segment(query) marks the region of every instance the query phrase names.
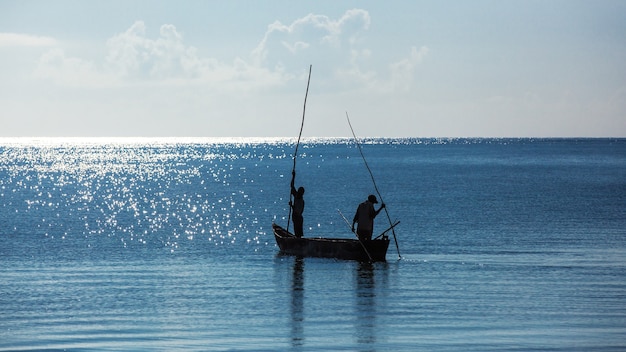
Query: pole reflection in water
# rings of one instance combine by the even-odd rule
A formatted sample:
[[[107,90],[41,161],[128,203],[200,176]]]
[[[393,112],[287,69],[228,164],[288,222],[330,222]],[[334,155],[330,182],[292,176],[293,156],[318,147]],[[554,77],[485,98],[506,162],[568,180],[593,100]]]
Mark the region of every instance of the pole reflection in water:
[[[303,329],[304,315],[303,307],[304,293],[304,276],[303,272],[304,266],[304,261],[302,257],[294,257],[294,261],[292,281],[291,314],[292,324],[291,333],[292,337],[291,339],[293,347],[301,348],[304,344],[304,333]]]
[[[357,344],[365,347],[370,346],[373,351],[376,341],[376,299],[374,273],[374,269],[373,264],[362,262],[357,264],[356,285],[356,321],[355,323]]]

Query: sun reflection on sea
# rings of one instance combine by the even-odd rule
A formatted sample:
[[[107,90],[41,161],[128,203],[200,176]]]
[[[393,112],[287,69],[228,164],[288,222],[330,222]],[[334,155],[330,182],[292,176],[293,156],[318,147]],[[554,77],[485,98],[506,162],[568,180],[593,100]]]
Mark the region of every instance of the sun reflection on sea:
[[[253,170],[237,163],[274,158],[287,158],[287,153],[268,155],[262,150],[264,143],[290,143],[290,139],[244,138],[6,138],[0,140],[0,195],[5,201],[5,209],[15,203],[25,203],[27,208],[19,210],[17,206],[14,215],[36,225],[41,234],[49,238],[105,236],[119,240],[123,247],[134,246],[161,245],[175,251],[184,242],[204,241],[218,245],[231,245],[240,242],[252,245],[261,245],[257,230],[250,230],[247,225],[260,223],[251,206],[250,195],[254,181]],[[255,193],[264,192],[254,189]]]

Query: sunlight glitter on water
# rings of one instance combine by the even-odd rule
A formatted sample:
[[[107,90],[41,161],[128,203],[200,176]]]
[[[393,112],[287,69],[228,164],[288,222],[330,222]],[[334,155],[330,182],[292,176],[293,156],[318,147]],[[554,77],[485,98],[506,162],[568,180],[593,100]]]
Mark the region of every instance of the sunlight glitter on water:
[[[162,142],[98,144],[90,139],[81,143],[49,145],[8,144],[0,139],[0,312],[0,350],[82,349],[154,350],[320,350],[467,351],[536,350],[623,351],[624,311],[624,182],[626,171],[623,141],[574,141],[428,140],[409,143],[405,140],[366,140],[366,152],[393,216],[403,221],[398,229],[399,255],[391,245],[386,262],[373,265],[329,259],[288,257],[277,252],[270,223],[287,223],[290,173],[292,169],[293,138],[272,144],[253,144],[247,139],[226,144]],[[307,186],[306,236],[353,235],[334,210],[351,210],[373,190],[355,145],[344,141],[319,140],[314,144],[304,140],[298,158],[298,183]]]
[[[18,138],[1,140],[0,145],[4,150],[0,158],[8,159],[1,163],[9,178],[0,181],[0,190],[13,194],[17,202],[24,202],[29,206],[16,215],[32,218],[46,237],[58,238],[67,234],[88,236],[102,234],[120,238],[125,247],[133,243],[145,245],[154,240],[175,249],[183,237],[186,241],[205,240],[219,244],[235,244],[239,239],[239,235],[248,236],[254,232],[242,227],[231,228],[231,214],[255,213],[244,208],[249,201],[249,196],[243,189],[233,192],[230,188],[231,180],[249,182],[246,167],[234,167],[232,163],[240,159],[258,158],[251,149],[214,148],[215,143],[259,143],[268,139],[220,138],[214,139],[166,138],[162,139],[96,138],[63,138],[37,139]],[[206,147],[191,146],[189,142],[205,143]]]

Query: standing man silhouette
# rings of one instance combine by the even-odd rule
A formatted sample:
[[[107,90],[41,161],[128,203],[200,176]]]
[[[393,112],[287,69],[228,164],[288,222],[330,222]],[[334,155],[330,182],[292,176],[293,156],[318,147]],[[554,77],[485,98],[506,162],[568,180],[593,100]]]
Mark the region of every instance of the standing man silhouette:
[[[303,197],[305,190],[303,187],[299,187],[296,191],[295,184],[295,169],[292,173],[291,188],[291,193],[294,197],[293,204],[290,200],[289,204],[292,209],[292,219],[294,227],[294,232],[296,237],[301,238],[303,235],[303,214],[305,203]]]
[[[378,210],[375,211],[374,204],[378,203],[377,199],[375,195],[369,195],[367,200],[362,203],[360,203],[355,214],[352,225],[352,231],[354,232],[355,223],[358,223],[356,233],[360,240],[371,240],[373,232],[374,218],[379,214],[382,209],[386,207],[383,202]]]

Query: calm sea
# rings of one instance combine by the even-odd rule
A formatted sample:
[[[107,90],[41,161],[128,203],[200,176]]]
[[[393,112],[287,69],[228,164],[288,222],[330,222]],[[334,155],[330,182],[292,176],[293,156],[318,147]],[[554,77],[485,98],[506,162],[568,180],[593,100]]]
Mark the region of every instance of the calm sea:
[[[327,259],[280,256],[271,231],[272,221],[286,226],[294,140],[255,139],[1,139],[0,144],[0,350],[223,351],[626,351],[626,139],[373,139],[364,141],[363,150],[388,211],[376,218],[376,233],[399,219],[396,235],[399,254],[392,236],[386,263],[371,264]],[[296,186],[305,186],[305,236],[353,237],[338,211],[351,218],[357,205],[376,190],[356,146],[348,139],[309,139],[298,149]]]

